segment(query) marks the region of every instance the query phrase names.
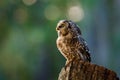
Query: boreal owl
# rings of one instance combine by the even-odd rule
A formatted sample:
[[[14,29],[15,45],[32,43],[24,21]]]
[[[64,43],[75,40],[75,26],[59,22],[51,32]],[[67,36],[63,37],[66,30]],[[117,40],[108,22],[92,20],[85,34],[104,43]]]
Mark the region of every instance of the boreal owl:
[[[84,61],[90,62],[91,61],[90,52],[87,45],[85,40],[82,38],[80,29],[79,29],[78,25],[77,25],[73,22],[70,20],[60,20],[57,25],[56,30],[58,34],[58,37],[56,41],[57,46],[62,55],[67,59],[66,64],[73,60],[74,59],[78,59]]]

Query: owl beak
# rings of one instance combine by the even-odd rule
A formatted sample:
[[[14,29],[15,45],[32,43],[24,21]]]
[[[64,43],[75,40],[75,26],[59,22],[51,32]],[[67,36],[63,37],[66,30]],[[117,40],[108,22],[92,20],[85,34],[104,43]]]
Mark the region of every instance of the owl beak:
[[[59,27],[56,27],[56,31],[60,30],[59,29]]]

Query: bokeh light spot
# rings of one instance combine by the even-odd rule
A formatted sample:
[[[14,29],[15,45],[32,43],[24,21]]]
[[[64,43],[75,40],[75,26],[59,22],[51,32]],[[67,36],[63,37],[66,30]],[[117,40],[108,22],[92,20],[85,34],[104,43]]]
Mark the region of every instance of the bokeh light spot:
[[[44,12],[45,16],[48,20],[55,20],[59,18],[60,17],[60,13],[61,13],[58,7],[53,5],[49,5],[51,6],[47,6]]]
[[[84,15],[84,13],[83,9],[79,6],[73,6],[69,8],[68,11],[68,15],[69,19],[75,21],[73,22],[77,22],[83,19]]]
[[[29,6],[34,4],[38,1],[36,0],[22,0],[24,4]]]

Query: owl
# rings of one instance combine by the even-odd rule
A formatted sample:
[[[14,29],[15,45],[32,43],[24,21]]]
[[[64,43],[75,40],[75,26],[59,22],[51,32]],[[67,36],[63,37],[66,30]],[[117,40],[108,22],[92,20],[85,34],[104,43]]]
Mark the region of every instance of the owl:
[[[91,61],[90,52],[85,40],[82,38],[81,30],[79,29],[78,25],[77,25],[73,22],[70,20],[60,20],[57,25],[56,30],[58,34],[58,37],[56,41],[57,47],[58,49],[61,53],[66,59],[66,61],[67,59],[66,64],[73,60],[74,59],[78,59],[84,61],[90,62]]]

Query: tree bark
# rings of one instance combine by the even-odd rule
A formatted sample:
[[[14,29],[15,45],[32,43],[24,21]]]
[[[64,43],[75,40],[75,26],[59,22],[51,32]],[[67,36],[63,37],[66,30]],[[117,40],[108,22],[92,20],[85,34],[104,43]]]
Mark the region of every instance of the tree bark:
[[[119,80],[119,78],[117,76],[115,72],[113,72],[113,71],[101,66],[98,66],[98,65],[87,62],[82,61],[78,60],[74,60],[69,63],[70,64],[64,65],[66,66],[62,68],[60,73],[59,76],[58,80]]]

